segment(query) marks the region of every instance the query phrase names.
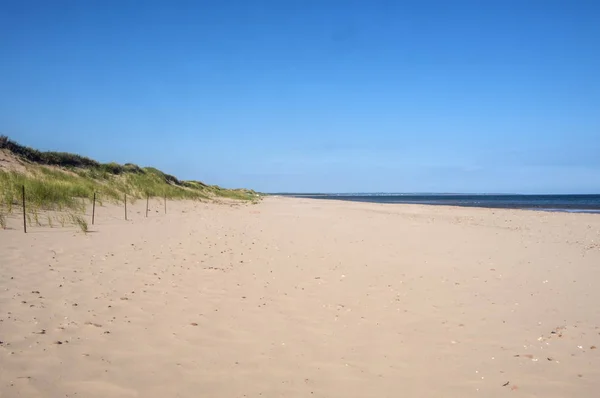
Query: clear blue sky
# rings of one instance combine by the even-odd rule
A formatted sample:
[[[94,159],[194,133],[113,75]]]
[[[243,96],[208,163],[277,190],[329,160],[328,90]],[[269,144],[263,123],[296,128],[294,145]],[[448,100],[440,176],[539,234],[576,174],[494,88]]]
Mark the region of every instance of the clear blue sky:
[[[0,4],[0,132],[22,143],[41,149],[76,152],[103,161],[131,162],[155,166],[185,179],[196,179],[229,187],[245,186],[263,191],[328,192],[448,192],[599,193],[600,185],[600,1],[507,0],[453,1],[302,0],[176,1],[3,0]]]

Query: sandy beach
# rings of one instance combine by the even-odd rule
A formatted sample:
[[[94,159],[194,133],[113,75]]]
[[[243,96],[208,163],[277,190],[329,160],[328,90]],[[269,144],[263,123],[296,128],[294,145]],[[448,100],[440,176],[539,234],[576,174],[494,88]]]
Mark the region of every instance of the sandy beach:
[[[131,205],[129,222],[122,219],[122,209],[112,204],[97,208],[96,224],[86,236],[75,228],[34,227],[25,235],[16,216],[9,220],[9,230],[0,230],[0,397],[508,397],[596,397],[600,388],[600,215],[413,205],[390,205],[269,197],[258,204],[221,205],[187,201],[171,202],[165,216],[161,201],[152,201],[150,216],[145,218],[145,201]]]

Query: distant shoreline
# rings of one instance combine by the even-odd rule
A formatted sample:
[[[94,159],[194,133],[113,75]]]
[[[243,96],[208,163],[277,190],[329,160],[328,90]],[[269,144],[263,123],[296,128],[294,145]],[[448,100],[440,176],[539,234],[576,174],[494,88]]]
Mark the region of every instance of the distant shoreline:
[[[518,209],[553,212],[588,213],[600,213],[600,194],[525,195],[521,194],[378,194],[317,194],[279,193],[274,195],[300,198],[304,198],[390,204],[414,204],[469,207]]]

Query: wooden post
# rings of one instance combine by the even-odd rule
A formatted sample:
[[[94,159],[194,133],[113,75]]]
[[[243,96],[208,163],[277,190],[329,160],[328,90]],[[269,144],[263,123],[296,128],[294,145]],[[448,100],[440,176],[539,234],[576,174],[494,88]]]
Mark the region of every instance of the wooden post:
[[[95,208],[96,196],[96,192],[94,192],[93,199],[93,204],[92,221],[92,225],[94,225],[95,219]]]
[[[26,218],[26,208],[25,191],[25,187],[23,184],[22,189],[22,195],[23,213],[23,221],[24,233],[27,233]]]
[[[127,220],[127,196],[128,195],[124,194],[124,198],[125,210],[125,220]]]
[[[164,211],[166,215],[167,213],[167,198],[165,193],[164,200]]]
[[[147,199],[146,214],[146,218],[148,217],[148,213],[149,201],[149,195],[147,192]]]

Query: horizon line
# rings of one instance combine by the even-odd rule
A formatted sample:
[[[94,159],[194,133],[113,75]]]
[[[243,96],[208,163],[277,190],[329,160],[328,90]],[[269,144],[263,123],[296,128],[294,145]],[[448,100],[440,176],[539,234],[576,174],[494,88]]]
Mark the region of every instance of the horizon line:
[[[462,192],[264,192],[264,194],[271,195],[327,195],[346,196],[369,195],[409,196],[414,195],[469,195],[490,196],[494,195],[499,196],[571,196],[575,195],[580,196],[593,196],[600,195],[600,193],[496,193],[478,192],[474,193]]]

